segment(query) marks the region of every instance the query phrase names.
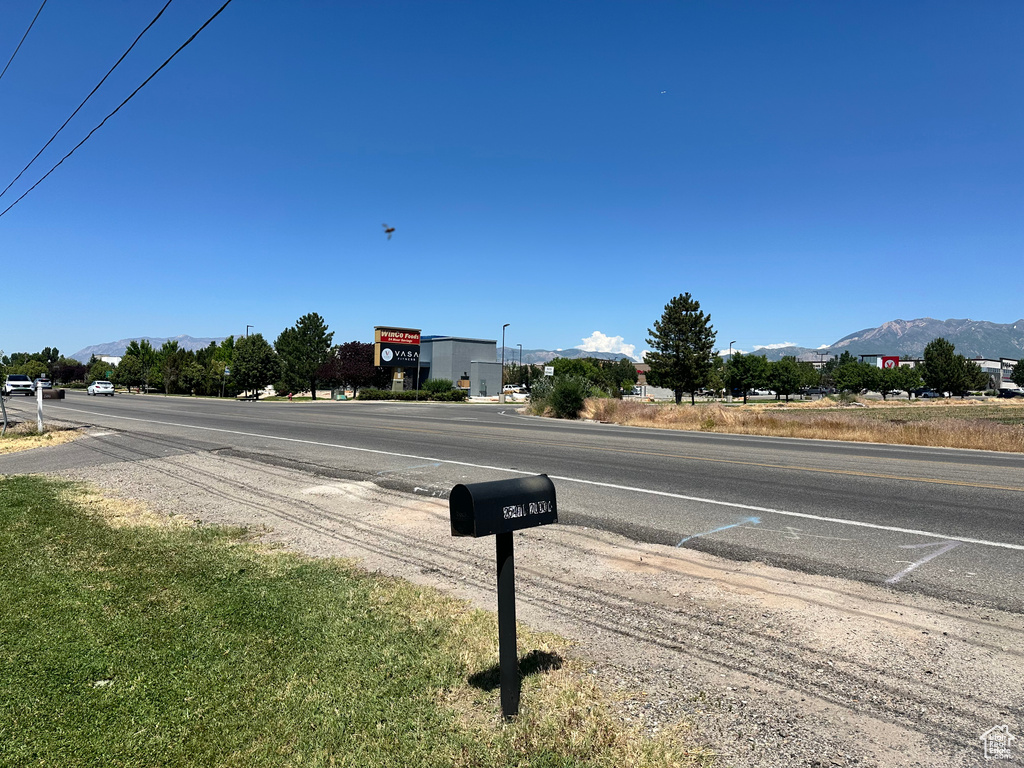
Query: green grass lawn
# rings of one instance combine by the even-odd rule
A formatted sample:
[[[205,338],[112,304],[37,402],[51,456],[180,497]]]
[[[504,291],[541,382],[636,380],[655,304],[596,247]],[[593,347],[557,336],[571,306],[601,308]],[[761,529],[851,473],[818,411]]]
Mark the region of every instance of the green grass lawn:
[[[112,526],[76,498],[77,487],[37,477],[0,477],[0,557],[5,575],[0,582],[0,765],[9,766],[464,766],[609,766],[621,764],[660,766],[710,764],[708,754],[678,742],[652,743],[592,714],[597,702],[573,688],[578,702],[556,713],[544,696],[542,676],[526,678],[521,721],[504,727],[497,720],[497,691],[471,690],[466,680],[489,666],[496,649],[494,617],[408,583],[366,574],[338,561],[314,560],[247,544],[240,530],[178,526]]]

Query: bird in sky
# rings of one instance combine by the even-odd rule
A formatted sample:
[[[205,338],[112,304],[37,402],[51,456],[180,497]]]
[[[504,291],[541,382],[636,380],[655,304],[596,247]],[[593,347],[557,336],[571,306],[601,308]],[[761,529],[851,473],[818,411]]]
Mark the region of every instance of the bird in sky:
[[[382,224],[385,234],[387,235],[387,239],[390,240],[395,230],[395,228],[388,225],[387,223]]]

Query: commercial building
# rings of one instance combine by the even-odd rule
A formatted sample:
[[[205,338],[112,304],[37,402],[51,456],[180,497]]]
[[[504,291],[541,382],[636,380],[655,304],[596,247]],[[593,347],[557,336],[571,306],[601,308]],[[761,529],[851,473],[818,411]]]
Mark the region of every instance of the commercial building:
[[[464,389],[468,389],[470,396],[489,396],[500,395],[502,388],[502,377],[501,364],[497,357],[497,341],[440,335],[425,335],[420,338],[419,381],[423,382],[430,379],[447,379]]]

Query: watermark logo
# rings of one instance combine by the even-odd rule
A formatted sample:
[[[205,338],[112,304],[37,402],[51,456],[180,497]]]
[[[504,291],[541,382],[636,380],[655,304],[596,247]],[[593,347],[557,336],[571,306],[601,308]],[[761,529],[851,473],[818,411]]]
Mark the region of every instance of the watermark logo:
[[[1009,759],[1011,755],[1011,747],[1017,737],[1010,733],[1007,725],[994,726],[983,733],[981,737],[984,747],[984,756],[986,760],[993,759]]]

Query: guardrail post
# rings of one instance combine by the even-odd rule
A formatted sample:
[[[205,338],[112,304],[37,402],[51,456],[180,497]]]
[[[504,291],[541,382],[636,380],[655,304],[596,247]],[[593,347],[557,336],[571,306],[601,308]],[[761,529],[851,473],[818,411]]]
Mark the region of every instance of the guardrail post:
[[[42,434],[43,431],[43,390],[41,386],[37,386],[36,390],[37,402],[37,431]]]

